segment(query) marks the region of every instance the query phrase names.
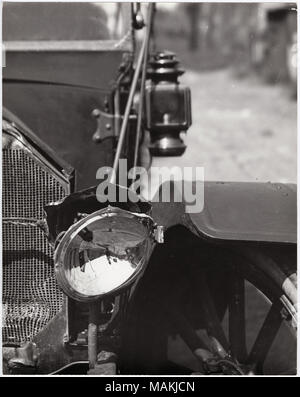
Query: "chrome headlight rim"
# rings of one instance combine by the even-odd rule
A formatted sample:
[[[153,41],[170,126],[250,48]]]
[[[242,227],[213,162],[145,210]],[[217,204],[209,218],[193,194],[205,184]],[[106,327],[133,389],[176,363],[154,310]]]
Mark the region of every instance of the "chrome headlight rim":
[[[115,296],[120,294],[124,289],[129,288],[144,271],[148,262],[148,260],[154,247],[154,236],[153,232],[155,223],[152,218],[148,215],[141,213],[135,213],[116,207],[109,206],[105,208],[92,213],[86,216],[72,225],[70,227],[61,237],[56,247],[54,255],[54,261],[56,278],[59,286],[68,297],[80,302],[90,302],[109,296]],[[117,217],[115,216],[131,219],[135,219],[143,225],[148,233],[149,238],[146,242],[146,250],[148,254],[133,273],[125,282],[109,291],[104,293],[90,296],[75,290],[66,277],[65,272],[65,257],[69,246],[77,235],[90,224],[108,217]]]

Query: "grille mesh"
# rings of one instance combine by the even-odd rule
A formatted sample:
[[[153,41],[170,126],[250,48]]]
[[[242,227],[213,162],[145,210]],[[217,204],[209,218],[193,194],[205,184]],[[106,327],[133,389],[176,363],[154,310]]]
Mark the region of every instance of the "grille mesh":
[[[43,208],[45,204],[61,199],[66,195],[65,186],[45,167],[40,164],[31,154],[21,149],[3,149],[3,183],[2,187],[3,243],[3,343],[21,343],[32,339],[57,313],[62,308],[63,296],[57,285],[54,273],[53,262],[53,251],[41,229],[36,226],[34,220],[40,220],[44,218]]]

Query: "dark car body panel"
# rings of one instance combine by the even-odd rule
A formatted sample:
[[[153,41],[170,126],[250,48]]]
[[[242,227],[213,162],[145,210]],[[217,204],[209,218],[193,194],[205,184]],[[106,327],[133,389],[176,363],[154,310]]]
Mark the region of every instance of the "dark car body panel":
[[[3,40],[75,40],[79,39],[84,40],[90,40],[94,39],[101,40],[105,40],[109,38],[109,33],[107,27],[107,15],[101,6],[92,3],[52,2],[9,2],[3,1]]]
[[[185,213],[185,203],[153,203],[153,215],[156,222],[163,225],[167,228],[179,224],[185,224],[193,231],[203,238],[225,241],[235,241],[281,243],[297,243],[297,187],[293,184],[242,182],[214,182],[206,181],[204,185],[204,206],[202,211],[198,213]]]
[[[114,138],[108,138],[100,144],[91,140],[97,128],[97,120],[91,115],[94,109],[113,113],[113,94],[117,80],[121,73],[119,67],[124,59],[126,64],[131,62],[132,45],[130,31],[130,25],[126,26],[127,32],[120,38],[112,40],[107,27],[107,17],[102,9],[92,4],[82,5],[74,3],[66,4],[53,3],[18,5],[6,3],[3,9],[3,34],[5,54],[5,66],[3,70],[3,105],[16,115],[64,160],[77,170],[77,189],[83,189],[96,184],[96,172],[99,167],[112,165],[113,158]],[[45,29],[37,29],[44,21]],[[67,26],[61,26],[64,19]],[[18,23],[18,29],[12,29]]]
[[[2,130],[8,133],[11,131],[21,136],[24,136],[29,143],[35,148],[51,163],[64,175],[73,181],[71,184],[72,188],[74,184],[75,169],[57,155],[55,151],[43,141],[25,124],[14,114],[4,107],[2,109]]]
[[[74,167],[77,171],[77,188],[81,189],[96,184],[96,172],[99,167],[111,165],[113,158],[113,139],[109,138],[100,144],[93,142],[92,137],[97,127],[97,120],[91,115],[94,109],[105,110],[105,101],[110,102],[115,80],[118,75],[118,68],[122,60],[123,51],[95,51],[89,52],[88,49],[65,52],[47,51],[35,51],[33,58],[31,51],[6,51],[6,66],[3,72],[3,104],[21,119],[63,159]]]
[[[198,231],[208,237],[224,240],[255,241],[297,243],[297,202],[296,185],[287,185],[276,183],[208,182],[205,184],[204,201],[205,199],[204,210],[200,213],[190,215],[190,219],[192,223]]]

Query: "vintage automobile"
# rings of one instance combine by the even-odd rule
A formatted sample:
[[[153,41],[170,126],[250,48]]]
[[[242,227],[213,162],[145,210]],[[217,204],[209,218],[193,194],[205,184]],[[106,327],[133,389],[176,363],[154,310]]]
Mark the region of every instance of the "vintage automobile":
[[[165,51],[154,51],[155,7],[153,2],[143,8],[134,3],[119,5],[113,15],[106,7],[89,3],[3,3],[3,36],[5,51],[5,67],[3,71],[3,200],[2,204],[3,240],[3,330],[3,366],[5,374],[242,374],[296,374],[296,256],[296,186],[273,183],[204,182],[204,209],[195,213],[186,212],[186,202],[176,200],[175,182],[169,183],[172,188],[169,202],[146,201],[127,186],[118,184],[119,159],[127,159],[130,166],[150,167],[151,156],[180,156],[186,149],[181,135],[191,124],[190,89],[180,83],[181,69],[175,55]],[[106,189],[115,188],[115,199],[98,192],[97,170],[105,165],[113,168]],[[130,200],[122,200],[124,192]]]

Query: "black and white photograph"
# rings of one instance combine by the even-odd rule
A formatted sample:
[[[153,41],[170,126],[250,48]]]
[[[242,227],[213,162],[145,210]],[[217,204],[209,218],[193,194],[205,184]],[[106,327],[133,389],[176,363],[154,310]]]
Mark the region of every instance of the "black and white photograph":
[[[91,376],[109,379],[104,391],[125,391],[136,394],[147,387],[138,382],[149,378],[147,392],[198,392],[202,377],[294,377],[298,374],[297,355],[297,2],[166,2],[2,1],[2,33],[2,219],[1,310],[2,346],[1,375],[8,378],[49,376],[53,378]],[[128,379],[135,376],[136,382],[123,384]],[[160,381],[152,382],[151,377],[158,377]]]

